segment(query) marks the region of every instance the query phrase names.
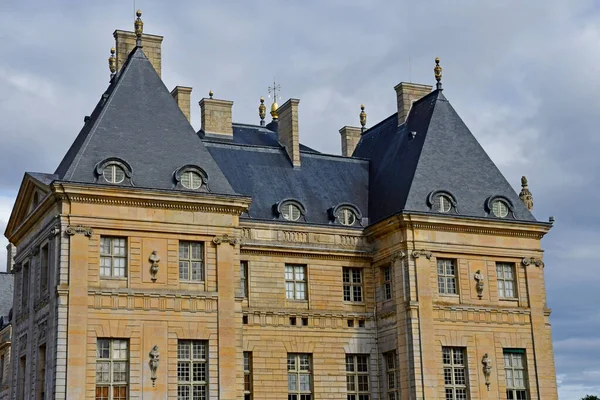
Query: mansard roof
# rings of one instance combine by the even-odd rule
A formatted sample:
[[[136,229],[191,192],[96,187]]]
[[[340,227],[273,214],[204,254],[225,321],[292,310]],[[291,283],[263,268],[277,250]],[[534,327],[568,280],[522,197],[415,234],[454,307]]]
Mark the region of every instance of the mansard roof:
[[[456,211],[452,215],[460,216],[494,218],[485,207],[496,196],[506,199],[513,208],[512,213],[507,219],[526,221],[535,221],[534,217],[521,201],[516,193],[478,142],[440,90],[436,90],[414,103],[405,123],[398,127],[396,113],[364,133],[353,156],[368,158],[371,163],[369,178],[369,202],[370,222],[373,223],[400,212],[435,212],[428,203],[429,195],[439,190],[449,192],[456,200]]]
[[[98,164],[108,159],[118,159],[131,169],[131,184],[139,187],[175,190],[173,175],[176,170],[185,165],[196,165],[202,168],[208,176],[211,192],[222,194],[235,194],[229,183],[182,112],[172,98],[168,90],[148,60],[141,47],[136,47],[130,54],[126,62],[112,82],[55,172],[59,180],[104,184],[95,171]]]

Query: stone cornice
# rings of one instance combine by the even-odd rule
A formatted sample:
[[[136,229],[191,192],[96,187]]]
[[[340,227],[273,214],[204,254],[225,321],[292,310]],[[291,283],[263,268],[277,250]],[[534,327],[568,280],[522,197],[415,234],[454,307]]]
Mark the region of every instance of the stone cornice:
[[[258,246],[250,248],[246,246],[242,246],[241,250],[241,254],[248,255],[284,257],[294,256],[298,257],[307,258],[347,261],[359,259],[368,260],[372,260],[372,254],[367,252],[355,252],[341,251],[337,252],[330,249],[314,248],[306,248],[308,247],[294,249],[294,248],[274,246]]]

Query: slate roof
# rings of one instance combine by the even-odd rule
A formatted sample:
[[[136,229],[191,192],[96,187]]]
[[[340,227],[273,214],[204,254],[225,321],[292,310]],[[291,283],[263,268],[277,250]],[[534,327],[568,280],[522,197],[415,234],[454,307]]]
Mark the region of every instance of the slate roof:
[[[533,216],[466,126],[440,90],[436,90],[413,104],[406,122],[397,127],[397,113],[367,131],[362,137],[353,155],[371,160],[369,183],[370,222],[373,223],[400,212],[433,212],[427,201],[429,194],[438,190],[449,191],[457,199],[456,215],[492,218],[485,206],[487,199],[499,195],[508,199],[514,207],[514,220],[535,221]],[[416,136],[412,138],[411,132],[415,132]]]
[[[208,174],[210,191],[221,194],[234,194],[234,191],[173,99],[170,93],[146,57],[141,48],[136,47],[129,56],[126,62],[96,107],[89,120],[83,128],[55,172],[59,180],[104,184],[102,180],[98,180],[94,173],[96,164],[110,157],[117,157],[124,160],[131,166],[133,183],[137,187],[164,189],[174,189],[173,172],[186,164],[198,165]]]
[[[13,304],[13,296],[14,274],[7,272],[0,272],[0,317],[3,317],[4,325],[6,325],[8,321],[8,316]]]
[[[313,152],[301,152],[301,168],[293,168],[285,150],[280,147],[239,145],[232,143],[228,144],[204,138],[206,146],[237,193],[253,197],[248,216],[253,219],[272,220],[277,218],[272,207],[281,200],[292,198],[301,202],[306,208],[306,223],[326,224],[331,222],[327,210],[342,203],[350,203],[358,207],[364,218],[368,218],[368,180],[369,162],[365,160],[318,154]]]

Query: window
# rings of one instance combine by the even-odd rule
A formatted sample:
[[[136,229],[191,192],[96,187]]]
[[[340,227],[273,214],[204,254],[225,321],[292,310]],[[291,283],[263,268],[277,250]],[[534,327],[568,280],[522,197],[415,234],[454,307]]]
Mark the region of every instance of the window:
[[[440,294],[457,294],[456,279],[455,260],[447,259],[437,259],[438,279],[438,286]]]
[[[46,344],[39,346],[37,364],[38,370],[37,377],[36,400],[44,400],[45,398],[46,371]]]
[[[203,249],[203,244],[198,242],[192,242],[180,241],[179,246],[179,279],[183,281],[204,281]]]
[[[109,183],[122,183],[124,180],[126,175],[124,170],[120,166],[115,164],[112,164],[105,167],[102,174],[104,179]]]
[[[312,400],[312,381],[311,354],[288,354],[287,364],[288,376],[288,400]]]
[[[445,396],[445,400],[466,400],[468,396],[465,355],[465,348],[442,347]]]
[[[243,352],[244,364],[244,400],[250,400],[253,398],[252,393],[253,382],[252,375],[252,352]]]
[[[501,200],[494,200],[492,204],[492,212],[496,217],[500,218],[504,218],[508,215],[509,209],[509,208],[506,202]]]
[[[284,219],[291,221],[298,221],[300,218],[302,214],[300,208],[295,204],[291,202],[290,202],[283,204],[281,207],[281,215],[282,215]]]
[[[399,398],[398,392],[399,386],[398,387],[397,364],[397,360],[396,351],[391,351],[383,354],[385,360],[386,368],[386,378],[387,400],[398,400]]]
[[[5,356],[3,353],[0,357],[0,387],[4,380]]]
[[[40,278],[40,282],[41,290],[44,291],[47,289],[48,283],[48,272],[49,254],[49,250],[48,243],[42,247],[41,251],[41,255]]]
[[[201,176],[197,172],[193,171],[185,171],[181,176],[181,183],[183,187],[194,190],[198,189],[203,185],[203,180]]]
[[[111,237],[101,237],[100,248],[100,275],[104,277],[126,277],[126,272],[127,254],[126,247],[127,243],[125,238]]]
[[[128,361],[129,363],[128,341],[124,339],[97,339],[96,372],[96,400],[126,400],[128,397]]]
[[[511,400],[528,400],[526,365],[525,360],[525,354],[524,350],[518,349],[504,349],[504,364],[506,379],[506,399]]]
[[[27,311],[28,306],[29,290],[29,263],[27,262],[23,264],[22,273],[22,289],[21,293],[22,299],[21,297],[22,303],[22,311],[23,313]]]
[[[369,382],[368,355],[346,355],[346,370],[347,392],[347,400],[370,400]]]
[[[196,341],[184,340],[178,342],[177,348],[178,354],[177,372],[178,388],[178,400],[204,400],[208,399],[208,378],[207,374],[208,368],[208,361],[207,349],[208,345],[206,341]]]
[[[285,268],[286,290],[286,298],[293,300],[307,300],[306,285],[306,265],[286,265]]]
[[[357,217],[354,211],[349,208],[345,207],[344,208],[340,208],[338,212],[337,211],[337,216],[338,220],[342,225],[351,226],[355,224],[357,220]]]
[[[25,394],[26,370],[26,356],[22,356],[19,360],[18,378],[17,385],[17,400],[26,400]]]
[[[362,279],[362,268],[355,268],[343,267],[343,289],[344,301],[353,302],[363,302]]]
[[[240,285],[241,293],[244,298],[248,298],[248,261],[241,261],[240,264]]]
[[[383,285],[383,290],[384,300],[391,300],[392,298],[392,270],[390,266],[387,266],[382,268]]]
[[[436,200],[436,208],[438,212],[443,213],[447,213],[451,210],[452,206],[452,202],[450,198],[448,196],[444,195],[439,195]]]
[[[508,263],[496,263],[497,276],[498,288],[498,294],[500,298],[516,298],[515,287],[514,264]]]

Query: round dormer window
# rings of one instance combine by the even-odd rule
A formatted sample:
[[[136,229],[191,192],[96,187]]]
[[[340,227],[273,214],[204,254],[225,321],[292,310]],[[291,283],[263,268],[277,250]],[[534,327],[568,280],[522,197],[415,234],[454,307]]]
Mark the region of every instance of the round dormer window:
[[[122,183],[125,179],[126,174],[124,170],[118,164],[112,164],[105,167],[102,175],[106,182],[115,184]]]
[[[438,212],[443,213],[447,213],[451,210],[452,206],[452,202],[450,198],[446,195],[441,195],[437,196],[436,207]]]
[[[185,171],[181,176],[181,184],[184,188],[188,189],[195,190],[199,189],[203,184],[203,180],[199,173],[192,171]]]
[[[509,211],[509,207],[507,203],[505,201],[501,200],[494,200],[492,204],[492,211],[493,215],[499,218],[504,218],[508,215]]]
[[[339,210],[337,214],[337,218],[340,224],[347,226],[351,226],[355,224],[357,220],[357,217],[354,211],[349,208],[345,207],[340,209]]]
[[[297,221],[300,219],[301,215],[301,211],[299,207],[295,204],[291,202],[290,202],[283,204],[281,208],[281,215],[282,215],[284,219],[291,221]]]

